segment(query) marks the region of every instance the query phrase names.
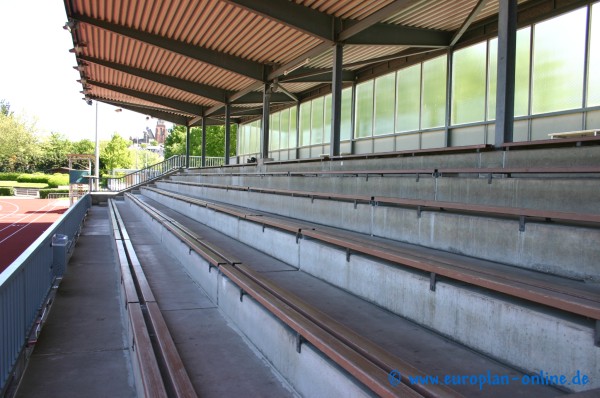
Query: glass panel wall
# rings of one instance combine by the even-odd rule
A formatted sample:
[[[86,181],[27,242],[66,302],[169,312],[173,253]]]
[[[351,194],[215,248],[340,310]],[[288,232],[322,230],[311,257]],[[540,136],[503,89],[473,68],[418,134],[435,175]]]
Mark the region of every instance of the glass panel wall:
[[[374,97],[373,88],[373,79],[365,82],[361,83],[356,86],[356,108],[355,137],[358,138],[371,137],[373,130],[373,101]]]
[[[534,25],[533,38],[533,74],[532,97],[532,113],[536,114],[576,108],[581,107],[582,103],[585,43],[587,13],[585,7],[549,20]]]
[[[395,86],[396,73],[391,73],[375,79],[375,91],[374,130],[373,134],[376,135],[392,134],[394,130]]]
[[[485,115],[486,75],[486,70],[487,42],[483,42],[475,45],[464,48],[454,52],[452,62],[453,62],[452,73],[452,85],[451,120],[452,124],[458,124],[484,121]]]
[[[311,104],[313,104],[310,101],[300,104],[300,141],[299,146],[306,146],[310,145],[310,139],[311,117]]]
[[[401,132],[419,130],[421,95],[421,63],[413,66],[397,71],[396,94],[396,125],[395,132]]]
[[[341,141],[350,140],[352,137],[352,87],[347,88],[342,90],[341,115],[341,131],[340,133],[341,137]]]
[[[312,100],[311,128],[311,136],[310,143],[311,145],[323,143],[323,135],[324,113],[324,99],[325,98],[322,97]]]
[[[445,122],[446,94],[446,82],[447,58],[445,55],[425,62],[422,65],[421,125],[420,128],[425,129],[444,126]]]
[[[590,43],[589,46],[590,50],[589,57],[588,76],[587,99],[587,106],[600,106],[600,26],[600,3],[597,3],[592,6],[591,15]]]

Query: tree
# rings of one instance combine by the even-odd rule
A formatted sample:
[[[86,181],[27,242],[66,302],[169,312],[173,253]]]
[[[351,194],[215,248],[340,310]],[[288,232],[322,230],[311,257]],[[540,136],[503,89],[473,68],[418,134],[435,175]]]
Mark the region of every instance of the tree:
[[[100,164],[104,174],[108,174],[112,172],[112,170],[119,168],[130,168],[132,165],[132,161],[130,152],[128,148],[132,143],[122,137],[117,133],[114,133],[110,141],[104,141],[101,143],[100,160]]]
[[[0,112],[0,171],[33,171],[35,168],[35,160],[39,153],[37,138],[35,134],[35,125],[24,120],[19,117],[12,114],[9,110],[9,106],[2,101],[2,109]]]
[[[91,154],[89,155],[95,154],[95,143],[88,139],[83,139],[81,140],[73,143],[72,146],[72,150],[74,154]]]
[[[160,155],[150,150],[136,148],[134,147],[129,149],[132,160],[132,167],[136,169],[141,169],[145,167],[153,165],[162,161],[163,159]]]
[[[68,161],[67,155],[73,152],[72,147],[73,143],[62,134],[53,132],[51,135],[43,140],[40,147],[41,151],[39,160],[37,162],[37,168],[41,170],[47,170],[60,167],[67,167],[69,162]]]
[[[12,116],[14,112],[10,112],[10,103],[4,100],[0,100],[0,114],[4,115],[5,116]]]
[[[206,156],[211,157],[223,157],[225,152],[224,146],[225,144],[225,126],[207,126],[206,143]],[[167,159],[174,155],[185,155],[186,151],[186,126],[177,125],[171,130],[165,141],[165,158]],[[197,127],[192,127],[190,133],[190,141],[191,145],[190,152],[191,156],[201,156],[201,128]],[[236,151],[237,125],[232,124],[230,131],[231,144],[230,147],[230,156],[234,156]]]

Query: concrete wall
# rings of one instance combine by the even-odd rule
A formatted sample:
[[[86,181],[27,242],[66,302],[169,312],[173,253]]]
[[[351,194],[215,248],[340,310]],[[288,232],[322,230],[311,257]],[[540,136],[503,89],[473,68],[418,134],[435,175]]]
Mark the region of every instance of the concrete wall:
[[[323,355],[320,351],[307,342],[302,345],[300,354],[296,350],[296,333],[274,316],[251,297],[246,295],[240,301],[240,288],[214,268],[209,272],[208,264],[194,252],[190,252],[188,246],[163,228],[142,210],[133,203],[130,208],[143,218],[146,224],[163,241],[163,246],[179,259],[192,279],[201,286],[226,317],[230,319],[235,329],[245,337],[253,346],[292,386],[297,392],[306,397],[373,397],[372,392]],[[194,210],[211,211],[202,207]]]
[[[358,204],[355,209],[354,203],[348,202],[300,197],[192,186],[159,182],[157,187],[187,195],[241,206],[325,225],[395,240],[531,269],[571,278],[600,281],[600,269],[597,260],[600,256],[600,245],[589,244],[600,240],[600,229],[570,226],[544,222],[526,222],[525,231],[519,231],[518,219],[495,218],[444,212],[422,212],[419,218],[415,209],[365,204]]]
[[[296,244],[294,234],[269,228],[262,229],[259,225],[204,208],[196,206],[143,189],[144,194],[176,210],[189,215],[215,229],[234,237],[291,265],[393,312],[439,332],[474,349],[531,372],[545,371],[554,374],[574,374],[577,370],[589,374],[597,374],[600,366],[600,349],[593,344],[594,321],[574,316],[475,287],[443,279],[437,283],[435,292],[429,289],[429,276],[423,273],[353,254],[347,263],[345,251],[308,239],[302,239]],[[227,310],[231,317],[243,323],[253,323],[233,310]],[[587,389],[600,386],[600,379],[594,378],[589,385],[572,388]],[[227,284],[219,286],[219,299],[227,288]],[[239,301],[239,293],[229,293]]]

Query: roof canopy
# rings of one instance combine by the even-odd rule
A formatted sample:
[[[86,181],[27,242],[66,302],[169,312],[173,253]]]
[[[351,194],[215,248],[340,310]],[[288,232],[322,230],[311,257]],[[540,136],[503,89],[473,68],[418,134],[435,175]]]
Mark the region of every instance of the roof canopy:
[[[66,26],[71,30],[76,58],[85,97],[146,114],[178,124],[195,125],[203,117],[222,124],[225,104],[231,104],[231,117],[239,122],[262,113],[262,96],[267,84],[271,84],[270,107],[282,107],[296,102],[315,90],[331,87],[333,56],[333,47],[338,43],[344,44],[343,67],[343,81],[354,82],[361,70],[412,54],[450,48],[465,39],[464,33],[497,18],[498,0],[417,1],[401,0],[260,0],[65,0],[68,22]]]

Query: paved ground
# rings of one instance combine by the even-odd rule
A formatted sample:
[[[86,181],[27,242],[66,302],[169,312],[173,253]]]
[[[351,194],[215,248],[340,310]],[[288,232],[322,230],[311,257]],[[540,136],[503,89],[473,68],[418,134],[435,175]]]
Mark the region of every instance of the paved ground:
[[[46,230],[68,209],[69,202],[64,200],[34,199],[19,199],[2,197],[0,200],[0,273],[5,269]]]
[[[119,298],[120,292],[120,282],[110,233],[107,207],[93,206],[90,211],[63,280],[57,292],[55,301],[46,324],[36,345],[16,397],[59,397],[63,398],[76,397],[135,397],[128,351],[126,346]]]

